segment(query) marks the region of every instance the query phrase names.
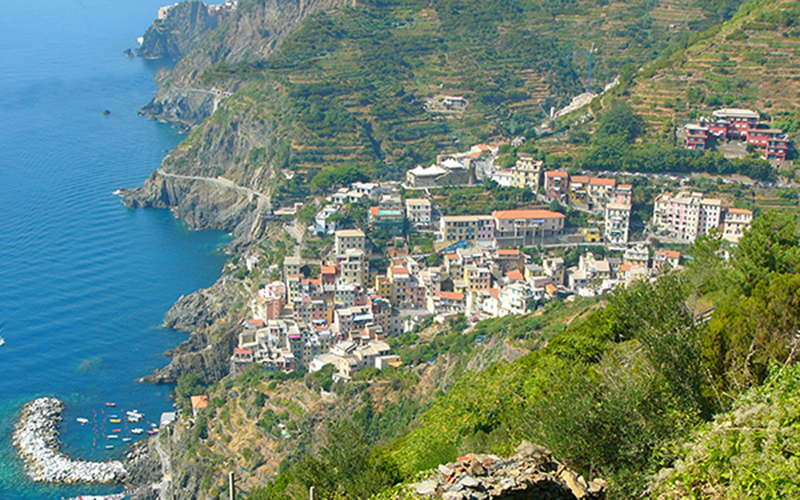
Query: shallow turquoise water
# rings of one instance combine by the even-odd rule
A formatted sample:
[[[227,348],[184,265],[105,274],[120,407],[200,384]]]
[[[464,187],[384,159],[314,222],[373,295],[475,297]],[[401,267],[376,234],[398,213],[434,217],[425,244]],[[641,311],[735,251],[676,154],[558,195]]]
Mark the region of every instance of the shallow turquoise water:
[[[134,380],[167,363],[162,353],[186,338],[186,334],[158,328],[165,312],[180,295],[211,284],[218,276],[225,257],[217,249],[227,241],[222,232],[188,232],[166,210],[127,210],[112,193],[116,188],[138,186],[182,138],[170,127],[136,115],[155,90],[154,78],[160,64],[122,56],[152,21],[163,0],[30,0],[5,3],[0,25],[0,334],[7,342],[0,349],[0,499],[51,499],[116,489],[34,485],[26,480],[9,439],[21,405],[39,395],[54,395],[67,403],[61,435],[68,455],[89,459],[103,459],[121,455],[123,443],[108,451],[101,433],[119,425],[79,426],[76,416],[102,419],[105,401],[117,402],[116,414],[135,407],[157,422],[160,412],[172,409],[167,396],[170,388],[138,383]]]

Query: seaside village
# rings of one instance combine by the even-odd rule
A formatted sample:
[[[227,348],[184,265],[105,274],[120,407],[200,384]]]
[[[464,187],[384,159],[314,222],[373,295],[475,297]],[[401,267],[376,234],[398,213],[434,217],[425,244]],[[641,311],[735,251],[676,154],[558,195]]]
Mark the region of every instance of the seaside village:
[[[680,268],[684,258],[679,251],[652,248],[644,242],[631,242],[632,184],[620,184],[614,179],[546,170],[542,161],[520,153],[512,168],[494,168],[499,146],[479,144],[462,154],[441,157],[435,164],[409,169],[404,182],[357,182],[332,191],[308,230],[334,239],[331,254],[313,262],[296,257],[285,257],[280,280],[265,282],[251,303],[252,317],[245,322],[231,361],[231,372],[237,376],[252,362],[272,371],[319,370],[326,365],[334,365],[336,380],[348,380],[361,370],[401,366],[401,359],[392,353],[386,338],[407,332],[427,319],[441,323],[463,315],[469,325],[486,318],[529,313],[548,301],[602,294],[638,278],[655,278],[667,268]],[[655,199],[649,235],[671,243],[688,244],[715,228],[734,245],[753,220],[753,211],[729,207],[733,203],[692,191],[663,192]],[[475,215],[440,215],[429,190],[474,185],[491,180],[498,184],[533,190],[541,206],[557,201],[563,206],[584,212],[603,228],[566,228],[564,213],[543,209],[520,208]],[[369,204],[368,233],[381,232],[394,238],[383,253],[376,252],[369,235],[360,229],[340,227],[336,215],[347,203]],[[434,265],[427,265],[431,254],[411,255],[404,237],[412,232],[434,237]],[[604,245],[607,257],[584,251],[572,266],[557,254],[560,248]],[[737,128],[737,117],[746,114],[743,110],[725,110],[726,114],[716,114],[716,124],[728,123],[728,133]],[[284,215],[295,215],[300,205],[281,210]]]

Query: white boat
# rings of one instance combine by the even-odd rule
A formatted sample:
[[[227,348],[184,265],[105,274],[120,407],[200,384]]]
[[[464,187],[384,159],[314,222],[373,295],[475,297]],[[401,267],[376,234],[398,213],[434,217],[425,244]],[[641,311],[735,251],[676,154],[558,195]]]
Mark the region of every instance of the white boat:
[[[127,410],[126,415],[131,418],[142,419],[144,416],[144,414],[140,413],[136,410],[131,410],[133,411],[128,411]]]
[[[107,439],[118,439],[119,437],[119,436],[115,434],[112,434],[107,436]]]
[[[77,419],[76,417],[76,421],[83,425],[84,424],[86,424],[90,421],[87,419],[82,417],[78,417]]]
[[[5,343],[5,341],[3,337],[0,337],[0,346],[4,345]]]
[[[141,428],[134,428],[129,431],[133,434],[140,434],[144,433],[144,430]]]
[[[123,438],[122,437],[122,442],[130,442],[131,440],[131,438],[127,437]]]

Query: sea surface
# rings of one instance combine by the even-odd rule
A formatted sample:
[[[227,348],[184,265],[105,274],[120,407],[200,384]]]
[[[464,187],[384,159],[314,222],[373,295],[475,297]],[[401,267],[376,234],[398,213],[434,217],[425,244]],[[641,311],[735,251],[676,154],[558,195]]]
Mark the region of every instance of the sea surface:
[[[139,186],[182,137],[172,127],[136,115],[156,91],[155,74],[165,64],[123,56],[123,50],[133,48],[166,0],[28,0],[4,3],[0,24],[0,334],[6,341],[0,348],[0,500],[48,499],[120,491],[119,487],[40,485],[27,481],[10,439],[22,404],[44,394],[62,399],[67,406],[61,428],[64,451],[72,457],[97,460],[121,457],[125,447],[118,439],[113,450],[105,450],[112,427],[127,435],[134,424],[109,424],[108,415],[135,408],[144,413],[149,421],[157,423],[161,412],[172,410],[168,387],[135,382],[168,362],[162,353],[187,338],[188,334],[159,328],[163,315],[178,297],[214,283],[225,260],[219,249],[229,240],[221,232],[189,232],[165,210],[128,210],[112,192],[117,188]],[[81,427],[75,417],[86,417],[93,422]],[[116,402],[116,408],[106,408],[104,402]]]

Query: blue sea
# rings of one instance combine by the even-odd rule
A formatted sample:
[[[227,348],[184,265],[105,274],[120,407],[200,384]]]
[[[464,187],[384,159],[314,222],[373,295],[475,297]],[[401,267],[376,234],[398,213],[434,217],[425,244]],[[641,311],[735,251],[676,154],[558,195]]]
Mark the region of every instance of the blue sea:
[[[172,410],[168,387],[139,383],[135,380],[168,363],[162,353],[187,338],[187,334],[158,327],[166,311],[179,296],[212,284],[219,275],[225,256],[218,250],[229,241],[220,231],[189,232],[165,210],[127,210],[112,193],[116,188],[139,186],[182,137],[173,127],[138,116],[137,109],[149,101],[156,89],[155,74],[165,64],[125,57],[122,50],[136,47],[136,38],[144,33],[165,0],[28,0],[4,3],[0,24],[0,335],[7,341],[0,349],[0,499],[47,499],[120,491],[119,487],[40,485],[28,482],[10,441],[22,404],[42,395],[55,396],[67,403],[61,428],[64,451],[72,457],[96,460],[120,457],[125,451],[120,441],[112,451],[104,449],[110,429],[117,426],[124,437],[132,426],[107,423],[108,415],[136,408],[156,423],[161,412]],[[94,421],[82,427],[75,418],[84,417]],[[104,402],[116,402],[116,408],[106,408]]]

